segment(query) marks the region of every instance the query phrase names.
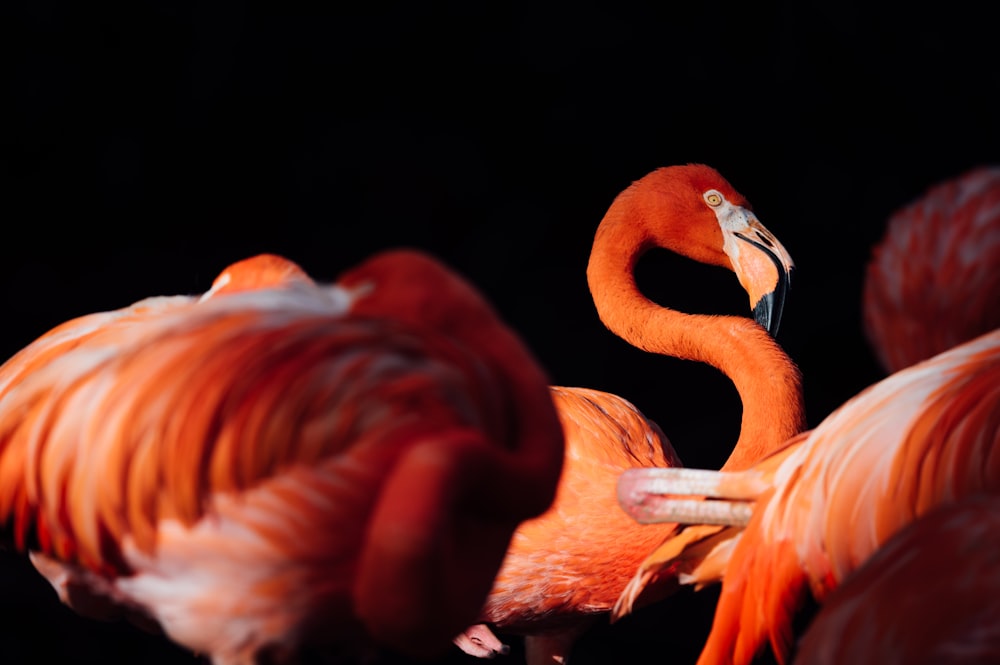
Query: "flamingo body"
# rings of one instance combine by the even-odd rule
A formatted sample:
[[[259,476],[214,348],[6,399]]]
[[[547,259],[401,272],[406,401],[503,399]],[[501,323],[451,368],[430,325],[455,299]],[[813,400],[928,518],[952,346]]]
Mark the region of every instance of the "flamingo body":
[[[681,464],[667,437],[632,404],[616,395],[594,390],[552,386],[551,391],[566,437],[564,471],[551,509],[519,526],[481,614],[483,619],[503,631],[526,634],[526,656],[530,662],[560,662],[568,658],[576,639],[602,614],[606,614],[643,553],[666,533],[657,529],[639,530],[625,514],[608,510],[608,496],[622,470],[639,466],[673,467]]]
[[[0,522],[13,545],[28,554],[65,601],[86,615],[107,616],[119,611],[162,628],[171,639],[221,665],[292,661],[301,650],[315,647],[349,654],[385,646],[419,657],[440,653],[476,615],[518,522],[541,513],[550,504],[561,465],[562,435],[542,369],[469,284],[423,253],[403,249],[376,255],[332,285],[317,285],[293,263],[268,255],[233,264],[203,297],[150,298],[125,309],[75,318],[41,337],[0,367]],[[508,499],[506,488],[517,483],[518,499]]]
[[[680,461],[668,440],[656,424],[648,420],[631,404],[617,396],[589,389],[553,387],[552,392],[568,442],[563,480],[559,485],[553,507],[541,516],[522,523],[515,533],[510,550],[486,604],[485,616],[502,628],[523,629],[547,620],[559,623],[565,610],[582,614],[606,612],[616,596],[620,580],[606,575],[605,571],[617,569],[617,557],[622,555],[621,538],[628,538],[633,545],[636,530],[627,517],[605,513],[607,488],[614,485],[622,469],[646,466],[669,467],[680,466]],[[578,570],[564,565],[565,561],[587,560],[589,565]],[[607,445],[608,440],[618,441],[618,446]],[[510,612],[513,606],[521,606],[518,611]]]

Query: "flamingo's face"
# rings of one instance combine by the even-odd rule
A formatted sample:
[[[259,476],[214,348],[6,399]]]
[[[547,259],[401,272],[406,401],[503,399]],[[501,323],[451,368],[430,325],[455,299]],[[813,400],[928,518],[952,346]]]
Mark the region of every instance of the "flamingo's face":
[[[713,212],[722,233],[723,243],[722,248],[741,284],[748,294],[755,318],[773,337],[777,332],[781,317],[784,299],[794,264],[788,252],[772,233],[765,227],[748,207],[734,203],[720,191],[713,188],[703,192],[702,197],[705,203]]]
[[[777,333],[793,263],[786,249],[760,222],[747,200],[713,168],[702,164],[688,164],[662,168],[637,181],[633,205],[637,208],[636,217],[645,221],[651,243],[667,248],[700,262],[732,269],[748,294],[755,319],[773,336]]]

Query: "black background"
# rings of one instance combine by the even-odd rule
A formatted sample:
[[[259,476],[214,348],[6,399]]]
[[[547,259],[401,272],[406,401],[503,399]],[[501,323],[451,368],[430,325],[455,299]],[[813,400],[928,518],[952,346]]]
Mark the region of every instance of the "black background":
[[[755,3],[452,3],[268,9],[244,2],[160,2],[92,6],[88,2],[8,2],[0,10],[4,121],[0,122],[0,219],[4,229],[0,273],[0,354],[8,356],[56,323],[82,313],[124,306],[147,295],[202,292],[225,264],[264,250],[284,254],[324,281],[378,249],[405,244],[428,249],[472,279],[531,345],[557,384],[588,386],[622,394],[660,423],[688,466],[718,467],[738,433],[740,405],[732,385],[714,369],[637,352],[601,326],[586,289],[585,268],[593,232],[616,193],[658,166],[697,161],[715,166],[751,201],[764,224],[780,238],[798,264],[779,339],[803,371],[810,425],[880,375],[861,331],[859,308],[864,262],[892,210],[913,200],[933,183],[998,159],[996,47],[991,20],[959,4],[837,2]],[[125,627],[76,619],[17,559],[6,553],[0,578],[0,658],[11,665],[58,657],[61,662],[193,662],[191,655]],[[635,660],[648,651],[659,661],[692,662],[709,625],[712,591],[595,631],[580,642],[576,663]],[[638,265],[639,284],[657,301],[686,311],[748,314],[746,299],[732,274],[655,251]]]

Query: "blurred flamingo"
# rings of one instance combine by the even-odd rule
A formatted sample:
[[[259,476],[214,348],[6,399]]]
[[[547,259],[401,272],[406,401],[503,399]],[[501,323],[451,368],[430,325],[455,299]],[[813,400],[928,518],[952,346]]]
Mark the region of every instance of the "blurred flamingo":
[[[698,163],[660,168],[633,183],[615,199],[597,229],[588,267],[589,287],[601,319],[610,330],[643,350],[711,364],[732,379],[744,405],[740,436],[724,468],[740,469],[802,429],[804,420],[799,370],[772,338],[779,325],[791,259],[777,239],[760,223],[747,202],[716,170]],[[566,462],[553,506],[540,517],[525,522],[517,529],[481,618],[504,631],[524,635],[528,665],[568,662],[575,641],[600,617],[606,616],[643,557],[670,531],[670,526],[642,527],[626,516],[617,506],[615,487],[622,470],[643,466],[676,467],[681,463],[663,431],[623,398],[599,391],[555,386],[551,389],[566,436]],[[674,311],[650,301],[637,289],[633,269],[642,254],[653,247],[665,248],[700,262],[732,269],[747,292],[757,321],[738,316],[694,315]],[[473,655],[492,657],[497,649],[465,649]]]
[[[883,237],[873,249],[866,271],[862,297],[864,331],[883,369],[889,374],[1000,326],[1000,167],[981,166],[934,185],[920,197],[891,215]]]
[[[65,602],[87,616],[107,618],[120,614],[162,630],[176,642],[220,665],[293,662],[302,653],[331,653],[351,660],[386,649],[422,659],[447,652],[455,635],[475,619],[517,524],[544,511],[551,503],[562,460],[562,434],[544,372],[527,349],[469,284],[425,253],[396,249],[375,255],[331,285],[317,285],[296,264],[271,254],[250,258],[226,269],[203,297],[153,297],[119,310],[82,316],[47,332],[0,367],[0,522],[10,545],[27,553]]]
[[[896,533],[828,595],[797,644],[794,665],[968,665],[1000,662],[1000,496],[975,496],[932,509]]]
[[[1000,458],[995,454],[1000,444],[1000,330],[995,330],[894,374],[858,394],[824,419],[815,429],[792,438],[788,445],[741,473],[679,469],[650,469],[626,471],[619,482],[619,495],[623,508],[639,521],[690,523],[651,554],[614,610],[618,617],[630,610],[629,597],[641,589],[641,580],[652,571],[674,577],[681,583],[699,587],[721,581],[723,586],[710,633],[698,664],[748,664],[769,644],[778,662],[786,662],[794,644],[792,621],[810,597],[820,603],[859,566],[900,530],[931,509],[972,496],[1000,492]],[[685,495],[715,498],[709,501],[680,498]]]

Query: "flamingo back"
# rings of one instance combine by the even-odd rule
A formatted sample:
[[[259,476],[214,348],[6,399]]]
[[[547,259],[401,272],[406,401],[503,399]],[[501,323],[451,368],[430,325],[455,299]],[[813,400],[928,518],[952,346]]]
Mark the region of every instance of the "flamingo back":
[[[662,430],[625,399],[599,390],[554,386],[550,389],[566,436],[567,446],[563,478],[552,506],[544,514],[520,524],[514,535],[510,548],[485,605],[483,619],[512,631],[557,627],[571,623],[580,617],[608,612],[645,549],[640,543],[660,540],[666,528],[640,529],[621,511],[609,511],[617,478],[623,469],[648,466],[669,467],[681,466],[679,458]],[[637,537],[641,541],[628,551],[619,546],[623,540],[634,544]]]

